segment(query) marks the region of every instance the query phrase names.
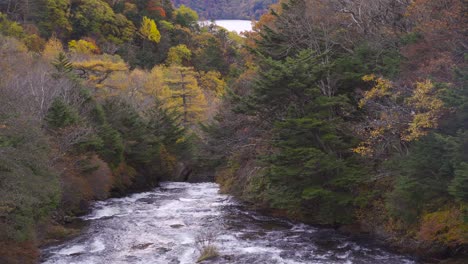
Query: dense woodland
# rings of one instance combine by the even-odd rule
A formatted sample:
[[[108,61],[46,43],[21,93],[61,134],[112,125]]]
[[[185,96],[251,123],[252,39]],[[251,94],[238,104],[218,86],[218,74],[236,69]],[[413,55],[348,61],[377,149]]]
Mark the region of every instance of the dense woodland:
[[[195,10],[200,16],[203,19],[209,20],[214,19],[245,19],[249,20],[253,19],[258,20],[263,14],[267,13],[269,6],[278,2],[278,0],[172,0],[175,6],[185,5]]]
[[[223,190],[258,206],[273,209],[272,213],[313,223],[350,229],[356,228],[383,237],[397,246],[437,258],[466,253],[468,238],[468,165],[467,9],[466,0],[360,0],[352,1],[330,0],[289,0],[273,6],[273,11],[261,18],[254,33],[248,35],[247,44],[251,54],[247,68],[230,86],[229,94],[221,109],[214,122],[204,128],[209,134],[207,147]]]
[[[77,229],[62,226],[77,216],[87,212],[90,202],[157,186],[160,179],[186,178],[195,165],[201,134],[199,123],[211,120],[227,88],[226,80],[238,75],[243,66],[239,47],[244,40],[240,36],[215,27],[199,28],[197,13],[187,7],[174,8],[169,1],[42,0],[38,1],[0,1],[0,4],[0,162],[0,263],[35,263],[40,255],[37,246],[78,233]]]
[[[271,213],[306,222],[373,234],[402,249],[436,259],[466,256],[468,237],[468,167],[467,6],[465,0],[283,0],[260,18],[253,31],[240,36],[215,26],[199,27],[197,12],[184,5],[177,8],[168,0],[3,0],[0,7],[0,263],[36,263],[39,257],[38,246],[77,234],[79,230],[67,224],[87,211],[91,202],[157,186],[160,180],[217,180],[223,191]]]

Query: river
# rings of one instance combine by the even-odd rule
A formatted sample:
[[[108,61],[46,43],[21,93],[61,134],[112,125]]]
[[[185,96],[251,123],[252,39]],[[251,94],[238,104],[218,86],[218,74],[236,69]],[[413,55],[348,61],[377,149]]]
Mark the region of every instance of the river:
[[[218,193],[219,187],[214,183],[172,183],[168,182],[149,192],[135,194],[125,198],[117,198],[95,203],[92,213],[83,218],[90,224],[83,231],[81,235],[61,245],[50,247],[43,250],[44,263],[51,264],[189,264],[195,263],[199,255],[195,245],[200,234],[215,234],[214,242],[220,253],[219,257],[205,263],[272,264],[314,263],[321,264],[346,264],[350,263],[389,264],[416,263],[409,258],[389,252],[382,247],[368,240],[354,240],[331,229],[318,228],[277,218],[270,217],[248,210],[232,197]]]

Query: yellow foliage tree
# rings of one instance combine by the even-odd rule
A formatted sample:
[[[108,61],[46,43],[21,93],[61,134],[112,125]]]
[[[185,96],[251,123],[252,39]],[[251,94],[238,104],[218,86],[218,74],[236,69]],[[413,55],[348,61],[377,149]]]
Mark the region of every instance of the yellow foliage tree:
[[[408,98],[406,102],[411,109],[413,117],[405,134],[404,139],[408,141],[414,140],[427,134],[428,129],[437,128],[439,120],[445,110],[443,101],[437,97],[440,91],[435,88],[433,83],[429,80],[416,83],[416,87],[411,97]]]
[[[216,71],[207,71],[209,72],[201,73],[200,82],[200,86],[204,89],[202,90],[208,91],[212,93],[217,97],[220,97],[224,95],[226,91],[227,84],[226,83],[222,78],[222,76],[220,72]]]
[[[181,44],[170,48],[168,53],[167,64],[170,65],[182,65],[183,62],[189,60],[192,55],[192,53],[189,48],[185,45]]]
[[[209,71],[207,72],[201,72],[199,76],[199,83],[205,95],[207,103],[207,109],[205,112],[205,118],[209,119],[215,116],[218,110],[221,103],[222,96],[225,94],[227,85],[223,79],[221,73],[217,71]]]
[[[204,113],[206,109],[206,99],[204,93],[200,88],[196,77],[196,73],[192,68],[188,67],[173,66],[165,68],[165,83],[169,88],[171,92],[170,97],[165,99],[172,105],[174,105],[175,109],[182,114],[183,122],[185,126],[190,126],[205,119]]]
[[[101,88],[105,87],[105,81],[113,74],[117,72],[128,72],[128,66],[120,57],[116,56],[107,56],[95,56],[88,60],[73,62],[73,66],[78,72],[80,76],[88,81],[88,83],[96,88]]]
[[[144,85],[146,94],[150,95],[155,98],[157,98],[162,107],[168,109],[172,109],[177,107],[176,103],[172,96],[172,92],[169,86],[167,85],[165,77],[166,68],[162,66],[155,66],[151,71]]]
[[[145,38],[156,43],[160,43],[161,36],[156,24],[155,21],[145,16],[143,19],[141,26],[139,30],[140,34]]]
[[[136,109],[142,109],[151,104],[153,100],[151,100],[152,96],[146,93],[145,85],[150,75],[146,71],[139,69],[135,69],[131,72],[123,71],[115,72],[105,81],[104,86],[114,90],[115,94],[119,94],[125,96],[129,103],[133,103]],[[150,100],[145,100],[148,98]]]
[[[83,40],[73,40],[68,43],[69,50],[72,51],[70,52],[85,54],[93,54],[98,52],[99,50],[99,48],[93,43],[89,41]]]
[[[47,42],[42,53],[43,58],[47,60],[47,61],[51,61],[55,59],[59,54],[63,52],[63,47],[61,41],[54,37],[51,37]]]
[[[436,128],[441,117],[445,110],[443,101],[437,97],[441,91],[437,89],[431,81],[416,82],[412,90],[398,86],[386,79],[372,75],[363,76],[363,80],[367,82],[373,82],[374,86],[368,91],[364,95],[359,104],[360,108],[366,107],[369,111],[368,121],[365,126],[357,130],[364,141],[353,151],[363,155],[372,156],[379,152],[385,152],[385,150],[392,147],[397,148],[406,142],[412,141],[426,135],[429,129]]]

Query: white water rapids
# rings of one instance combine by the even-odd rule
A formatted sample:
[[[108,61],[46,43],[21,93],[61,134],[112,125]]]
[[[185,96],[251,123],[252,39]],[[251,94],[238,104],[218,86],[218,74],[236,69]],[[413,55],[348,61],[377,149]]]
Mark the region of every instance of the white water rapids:
[[[117,198],[95,203],[92,213],[84,218],[89,221],[89,225],[80,236],[61,245],[43,249],[44,263],[51,264],[189,264],[195,263],[199,255],[195,245],[196,237],[202,233],[213,232],[217,234],[214,243],[219,250],[221,256],[205,263],[291,264],[295,263],[340,264],[356,263],[389,264],[416,263],[409,258],[391,253],[368,241],[355,241],[330,229],[317,228],[280,219],[269,217],[247,210],[233,198],[218,193],[218,185],[211,183],[162,183],[161,187],[149,192],[137,194],[124,198]]]

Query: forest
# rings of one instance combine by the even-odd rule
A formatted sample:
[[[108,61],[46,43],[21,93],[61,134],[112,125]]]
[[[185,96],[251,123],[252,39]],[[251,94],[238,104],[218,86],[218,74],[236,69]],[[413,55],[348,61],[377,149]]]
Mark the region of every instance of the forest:
[[[203,18],[249,18],[262,14],[253,31],[238,35],[213,25],[202,27],[198,24],[199,14],[181,1],[156,0],[3,0],[0,6],[0,263],[37,263],[40,257],[39,246],[76,235],[80,230],[72,225],[73,219],[88,212],[91,202],[152,188],[162,181],[217,181],[223,192],[234,196],[256,209],[267,210],[270,214],[313,224],[378,236],[400,251],[418,254],[434,261],[468,257],[468,130],[467,6],[465,0],[282,0],[270,6],[270,11],[247,11],[228,17],[223,12],[231,13],[227,6],[213,2],[199,7],[191,5]],[[261,10],[274,1],[242,1],[247,7],[252,3]]]
[[[185,5],[196,11],[202,19],[208,20],[215,19],[234,19],[257,20],[265,13],[267,13],[268,9],[271,4],[276,4],[279,0],[172,0],[175,6]]]

